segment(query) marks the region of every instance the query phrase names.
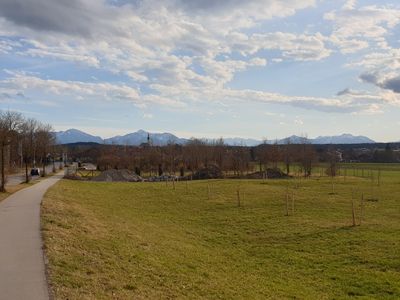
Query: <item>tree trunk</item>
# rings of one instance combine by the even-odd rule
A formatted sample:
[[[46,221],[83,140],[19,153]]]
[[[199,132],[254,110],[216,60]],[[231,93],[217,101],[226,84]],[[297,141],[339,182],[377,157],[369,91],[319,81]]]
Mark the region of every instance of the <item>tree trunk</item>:
[[[4,155],[5,156],[4,150],[5,146],[3,144],[1,147],[1,185],[0,192],[6,192],[5,187],[5,167],[4,165],[5,159]]]
[[[25,178],[26,176],[25,181],[27,183],[29,183],[29,179],[28,168],[28,163],[26,159],[25,161]]]

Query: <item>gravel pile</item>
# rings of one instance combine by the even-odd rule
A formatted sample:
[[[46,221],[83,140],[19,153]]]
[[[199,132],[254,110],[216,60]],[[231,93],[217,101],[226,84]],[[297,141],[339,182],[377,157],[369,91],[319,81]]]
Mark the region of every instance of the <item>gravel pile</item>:
[[[199,170],[193,174],[192,179],[195,180],[215,179],[218,179],[223,178],[223,174],[221,170],[217,166],[213,165],[211,165],[207,167]]]
[[[74,174],[68,174],[64,175],[63,179],[74,180],[81,180],[83,179],[79,176]]]
[[[139,176],[135,173],[129,170],[123,169],[125,170],[118,170],[113,169],[102,172],[99,176],[93,178],[92,181],[105,182],[139,182],[143,181],[143,178]]]

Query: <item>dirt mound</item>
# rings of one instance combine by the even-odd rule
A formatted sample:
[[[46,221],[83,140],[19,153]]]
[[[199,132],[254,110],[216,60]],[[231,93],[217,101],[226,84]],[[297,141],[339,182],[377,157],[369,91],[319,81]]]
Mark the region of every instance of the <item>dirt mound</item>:
[[[74,180],[81,180],[83,179],[79,176],[75,174],[68,174],[64,175],[63,179]]]
[[[246,174],[246,179],[277,179],[286,178],[290,177],[279,169],[277,168],[269,168],[265,171],[252,173],[247,175]]]
[[[223,178],[223,174],[221,170],[216,166],[215,165],[211,165],[207,167],[199,170],[193,174],[192,179],[195,180],[214,179],[218,179]]]
[[[139,182],[143,181],[142,177],[139,176],[133,172],[129,170],[123,169],[125,170],[118,170],[113,169],[102,172],[99,176],[93,178],[92,181],[105,182]]]

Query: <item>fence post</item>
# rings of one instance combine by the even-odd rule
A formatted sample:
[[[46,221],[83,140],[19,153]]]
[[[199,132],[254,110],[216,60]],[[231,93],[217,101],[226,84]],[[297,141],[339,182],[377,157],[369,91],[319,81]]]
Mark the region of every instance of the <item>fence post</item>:
[[[352,192],[351,202],[352,206],[352,219],[353,227],[356,226],[355,214],[354,199],[354,189]]]

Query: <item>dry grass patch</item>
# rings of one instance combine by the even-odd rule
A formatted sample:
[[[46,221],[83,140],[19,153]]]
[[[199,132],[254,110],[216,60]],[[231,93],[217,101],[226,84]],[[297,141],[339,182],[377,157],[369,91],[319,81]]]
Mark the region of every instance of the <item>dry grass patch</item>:
[[[354,187],[367,190],[370,181],[357,178],[349,178],[345,182],[338,180],[335,195],[329,195],[331,183],[329,179],[302,180],[296,190],[292,180],[271,181],[221,180],[205,182],[190,182],[187,193],[185,183],[178,183],[175,190],[164,183],[101,183],[61,181],[48,192],[43,205],[42,220],[46,249],[50,262],[51,281],[57,298],[62,299],[262,299],[270,298],[343,299],[355,296],[363,298],[398,299],[400,295],[400,262],[398,249],[400,249],[400,200],[399,177],[387,172],[385,179],[385,187],[378,202],[365,203],[363,226],[351,227],[351,194]],[[287,184],[295,191],[296,199],[294,216],[285,217],[285,192]],[[241,207],[237,207],[236,191],[238,184],[245,195]],[[210,200],[208,196],[208,184],[212,191]]]

